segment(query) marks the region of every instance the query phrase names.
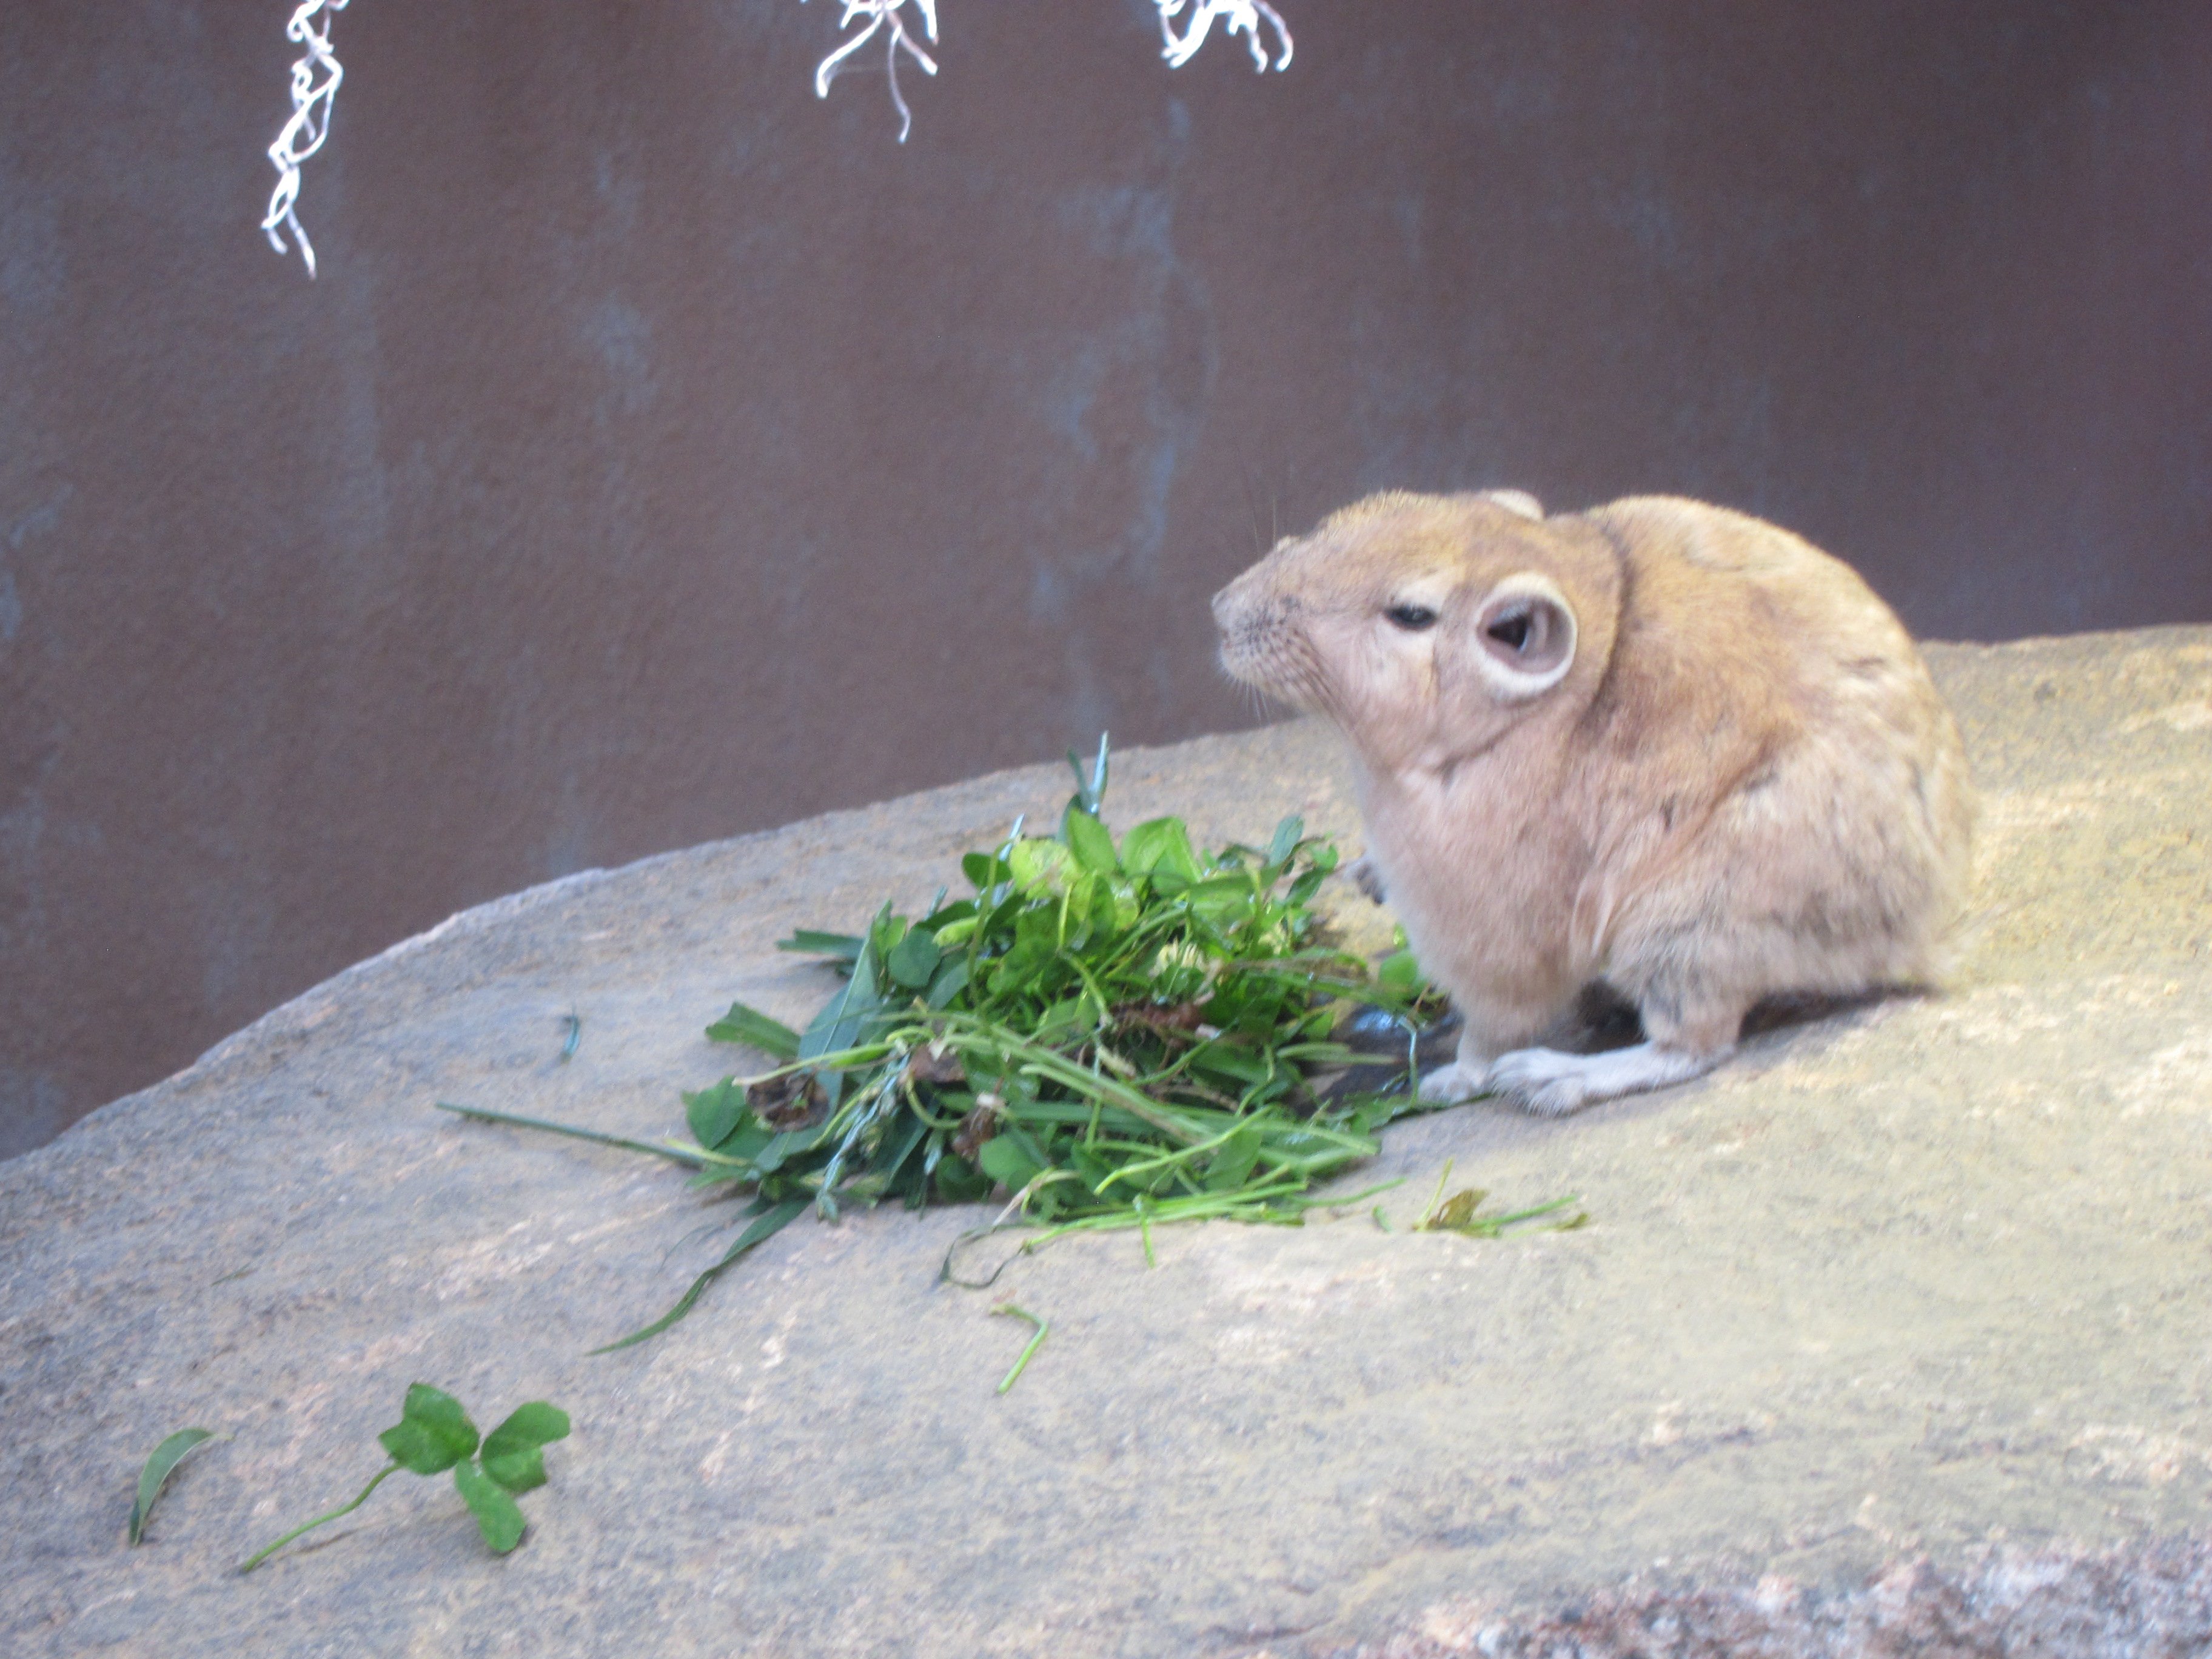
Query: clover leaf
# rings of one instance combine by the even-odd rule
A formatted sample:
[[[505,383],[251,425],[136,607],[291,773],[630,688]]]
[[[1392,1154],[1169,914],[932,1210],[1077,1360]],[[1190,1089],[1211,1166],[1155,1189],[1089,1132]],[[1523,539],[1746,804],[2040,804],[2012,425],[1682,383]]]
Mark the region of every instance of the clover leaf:
[[[542,1448],[570,1434],[568,1414],[544,1401],[528,1402],[517,1408],[487,1437],[481,1437],[458,1399],[441,1390],[418,1382],[408,1389],[400,1421],[378,1436],[390,1460],[349,1503],[294,1528],[242,1563],[239,1571],[246,1573],[304,1533],[354,1511],[390,1475],[403,1469],[427,1476],[453,1470],[455,1485],[489,1547],[496,1553],[508,1553],[520,1542],[527,1522],[513,1496],[546,1483]]]

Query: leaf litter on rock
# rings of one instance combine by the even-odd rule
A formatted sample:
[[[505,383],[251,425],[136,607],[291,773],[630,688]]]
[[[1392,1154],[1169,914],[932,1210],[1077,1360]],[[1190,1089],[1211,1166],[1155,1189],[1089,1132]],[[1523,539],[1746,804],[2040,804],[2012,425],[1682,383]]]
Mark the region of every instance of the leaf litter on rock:
[[[1429,1205],[1413,1225],[1413,1231],[1450,1232],[1477,1238],[1498,1238],[1505,1230],[1555,1214],[1579,1202],[1579,1194],[1570,1194],[1543,1204],[1503,1214],[1484,1215],[1479,1212],[1489,1193],[1480,1188],[1464,1188],[1446,1198],[1444,1191],[1451,1176],[1452,1159],[1447,1158]],[[1550,1223],[1538,1231],[1570,1231],[1588,1224],[1588,1212],[1577,1211],[1574,1215]],[[1388,1231],[1388,1220],[1377,1206],[1375,1218]]]

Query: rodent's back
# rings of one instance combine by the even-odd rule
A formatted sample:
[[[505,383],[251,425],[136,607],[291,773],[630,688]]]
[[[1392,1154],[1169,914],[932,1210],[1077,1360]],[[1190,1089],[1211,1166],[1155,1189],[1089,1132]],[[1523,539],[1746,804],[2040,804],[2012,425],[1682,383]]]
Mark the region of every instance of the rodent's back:
[[[1635,497],[1614,502],[1583,515],[1607,534],[1621,556],[1629,586],[1621,607],[1637,635],[1631,649],[1679,659],[1685,665],[1758,665],[1759,687],[1777,691],[1812,715],[1854,664],[1893,663],[1919,670],[1919,659],[1909,635],[1887,607],[1849,566],[1777,526],[1733,511],[1678,497]]]
[[[1851,568],[1774,525],[1695,501],[1651,496],[1620,501],[1584,515],[1613,543],[1625,572],[1620,621],[1607,675],[1583,717],[1591,750],[1584,798],[1594,839],[1609,848],[1610,890],[1591,904],[1588,925],[1653,935],[1749,915],[1790,912],[1810,935],[1859,940],[1831,964],[1844,976],[1911,977],[1929,972],[1933,942],[1964,896],[1973,807],[1956,726],[1904,627]]]

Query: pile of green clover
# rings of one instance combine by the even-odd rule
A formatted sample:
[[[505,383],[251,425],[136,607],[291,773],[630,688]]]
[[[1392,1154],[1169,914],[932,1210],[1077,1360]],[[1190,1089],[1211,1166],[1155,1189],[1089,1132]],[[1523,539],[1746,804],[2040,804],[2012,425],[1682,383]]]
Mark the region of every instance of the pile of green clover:
[[[1312,899],[1338,860],[1334,846],[1286,817],[1267,845],[1200,853],[1180,818],[1156,817],[1115,838],[1098,816],[1108,766],[1103,749],[1049,837],[1021,834],[961,860],[972,893],[909,919],[886,905],[860,935],[800,932],[783,947],[830,957],[845,981],[802,1032],[739,1002],[707,1034],[765,1054],[775,1065],[685,1097],[691,1145],[657,1146],[463,1107],[468,1115],[584,1133],[689,1164],[698,1186],[725,1185],[750,1199],[751,1223],[665,1316],[612,1346],[649,1338],[685,1315],[716,1273],[811,1207],[826,1219],[849,1204],[971,1202],[1000,1188],[1012,1195],[1005,1217],[1038,1227],[1025,1249],[1073,1231],[1137,1226],[1162,1223],[1209,1218],[1296,1224],[1314,1204],[1346,1205],[1365,1194],[1316,1196],[1314,1186],[1377,1152],[1376,1129],[1418,1104],[1413,1091],[1346,1090],[1348,1069],[1370,1065],[1389,1085],[1407,1082],[1413,1034],[1433,1000],[1403,952],[1376,967],[1325,941]],[[1401,1021],[1407,1045],[1383,1057],[1357,1054],[1335,1036],[1346,1012],[1364,1005]]]

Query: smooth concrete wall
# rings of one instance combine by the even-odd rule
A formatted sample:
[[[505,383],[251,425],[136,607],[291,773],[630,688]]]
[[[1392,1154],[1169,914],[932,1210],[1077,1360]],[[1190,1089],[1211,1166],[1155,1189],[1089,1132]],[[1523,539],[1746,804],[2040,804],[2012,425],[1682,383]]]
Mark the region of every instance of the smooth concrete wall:
[[[1289,74],[1256,77],[1236,41],[1167,71],[1145,0],[943,0],[942,75],[904,76],[916,124],[902,148],[879,76],[810,89],[836,11],[791,0],[362,0],[336,18],[348,79],[301,204],[323,262],[314,283],[256,233],[286,78],[285,0],[102,5],[17,0],[0,9],[0,1150],[29,1147],[320,977],[463,906],[530,883],[1090,744],[1161,740],[1256,718],[1212,666],[1204,597],[1282,531],[1371,487],[1521,484],[1565,507],[1639,489],[1691,491],[1776,517],[1854,561],[1922,632],[1975,639],[2212,616],[2212,9],[2167,3],[1279,0],[1298,40]]]

